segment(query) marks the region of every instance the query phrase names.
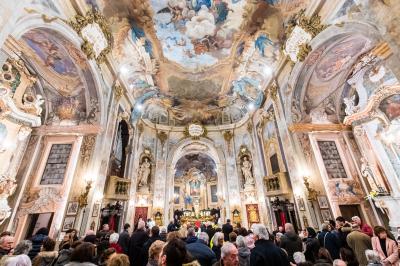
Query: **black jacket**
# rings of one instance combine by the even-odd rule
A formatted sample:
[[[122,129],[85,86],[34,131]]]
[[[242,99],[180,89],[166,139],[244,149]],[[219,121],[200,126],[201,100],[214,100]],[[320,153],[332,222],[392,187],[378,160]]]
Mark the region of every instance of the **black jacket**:
[[[127,230],[123,230],[120,234],[119,236],[118,243],[121,247],[123,251],[124,254],[128,255],[129,249],[129,237],[130,239],[129,232]]]
[[[333,233],[328,231],[321,231],[323,232],[319,233],[318,238],[321,248],[322,247],[326,248],[329,252],[333,260],[334,259],[338,259],[339,257],[340,245],[340,241],[337,236]]]
[[[232,231],[233,233],[233,226],[231,224],[227,223],[222,226],[222,231],[224,235],[224,241],[229,241],[229,235]]]
[[[304,253],[306,260],[311,262],[314,263],[318,257],[318,253],[320,246],[318,239],[309,237],[311,238],[306,238],[305,241],[306,249]]]
[[[28,255],[32,261],[40,251],[43,241],[48,237],[47,235],[37,234],[38,235],[34,235],[31,239],[32,243],[32,248],[29,252]]]
[[[289,266],[290,264],[287,256],[283,250],[276,246],[273,242],[268,240],[260,239],[255,242],[255,247],[251,250],[250,261],[250,266]]]
[[[130,239],[129,250],[129,255],[130,265],[135,266],[144,266],[147,260],[145,259],[146,253],[144,249],[144,245],[149,238],[146,232],[142,229],[140,230],[136,230],[132,235]]]
[[[203,266],[210,266],[214,264],[217,260],[215,253],[201,240],[198,240],[198,241],[187,244],[186,247],[188,251],[193,257],[195,259]]]
[[[301,238],[295,233],[293,232],[286,232],[281,238],[280,247],[284,249],[287,252],[289,260],[294,263],[293,254],[296,252],[302,252],[303,247]]]
[[[221,246],[217,246],[213,245],[212,250],[216,256],[216,259],[219,260],[221,259]]]
[[[154,236],[151,237],[145,242],[143,248],[144,246],[144,258],[145,264],[143,265],[146,265],[148,261],[149,250],[150,246],[156,241],[161,239],[159,238],[161,237],[157,236],[152,237]]]

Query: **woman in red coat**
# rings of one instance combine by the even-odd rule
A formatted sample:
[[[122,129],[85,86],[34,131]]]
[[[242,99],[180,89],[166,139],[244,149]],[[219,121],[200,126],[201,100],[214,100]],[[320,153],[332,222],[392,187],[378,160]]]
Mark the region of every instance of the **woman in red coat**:
[[[122,247],[118,244],[119,235],[118,233],[114,233],[110,235],[110,239],[109,240],[110,246],[108,247],[113,248],[114,248],[116,252],[116,253],[121,254],[119,253],[123,253],[123,251]]]
[[[394,240],[390,239],[387,235],[387,232],[385,228],[381,226],[378,226],[374,227],[374,234],[375,236],[371,238],[373,250],[375,250],[379,255],[380,256],[382,265],[387,266],[399,266],[399,253],[397,244]]]

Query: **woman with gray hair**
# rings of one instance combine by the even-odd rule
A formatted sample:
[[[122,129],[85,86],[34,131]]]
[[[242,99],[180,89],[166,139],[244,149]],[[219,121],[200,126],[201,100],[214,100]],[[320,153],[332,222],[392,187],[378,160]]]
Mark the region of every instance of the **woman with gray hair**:
[[[29,252],[32,248],[32,242],[28,240],[23,240],[14,248],[13,255],[11,255],[3,256],[1,260],[0,261],[0,265],[11,266],[31,266],[31,261],[27,254],[29,253]]]
[[[247,247],[246,238],[240,235],[236,237],[236,245],[238,249],[239,265],[244,266],[249,266],[250,264],[250,249]]]
[[[221,256],[221,248],[224,242],[224,234],[221,232],[217,232],[214,234],[213,241],[213,245],[212,250],[215,254],[218,261],[220,260]]]

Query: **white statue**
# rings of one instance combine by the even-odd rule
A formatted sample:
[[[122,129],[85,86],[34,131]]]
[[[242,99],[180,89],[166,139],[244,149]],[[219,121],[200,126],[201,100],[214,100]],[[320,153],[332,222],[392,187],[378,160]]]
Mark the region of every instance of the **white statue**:
[[[351,96],[353,97],[344,98],[343,100],[346,106],[345,111],[346,115],[351,115],[359,111],[359,107],[357,106],[355,106],[355,95]]]
[[[371,188],[371,190],[378,192],[381,191],[378,187],[378,186],[373,176],[373,174],[368,163],[367,159],[364,157],[362,157],[361,160],[361,174],[368,182]]]
[[[252,165],[250,161],[249,161],[247,156],[245,156],[243,161],[241,169],[245,179],[245,185],[252,185],[255,183],[254,180],[252,173]]]
[[[143,162],[140,166],[138,174],[138,186],[141,187],[146,187],[147,185],[150,174],[150,167],[151,165],[148,159],[149,158],[145,158]]]

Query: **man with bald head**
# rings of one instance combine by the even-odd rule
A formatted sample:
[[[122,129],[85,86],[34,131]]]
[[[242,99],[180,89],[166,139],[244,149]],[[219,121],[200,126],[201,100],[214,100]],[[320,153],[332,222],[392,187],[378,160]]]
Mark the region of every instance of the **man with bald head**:
[[[229,242],[225,242],[222,247],[221,250],[221,257],[220,261],[214,264],[214,266],[239,266],[238,250],[234,244]]]
[[[4,256],[4,255],[8,255],[12,249],[12,248],[14,244],[14,237],[7,235],[6,235],[0,238],[0,258]]]

